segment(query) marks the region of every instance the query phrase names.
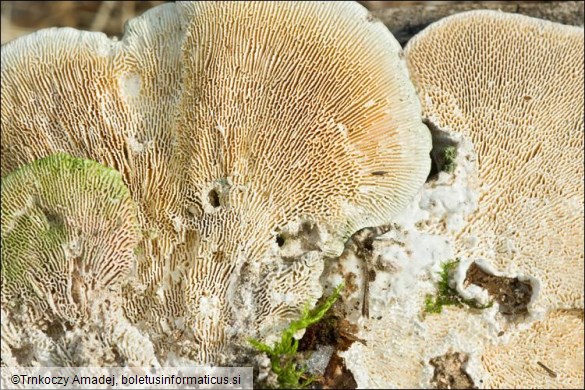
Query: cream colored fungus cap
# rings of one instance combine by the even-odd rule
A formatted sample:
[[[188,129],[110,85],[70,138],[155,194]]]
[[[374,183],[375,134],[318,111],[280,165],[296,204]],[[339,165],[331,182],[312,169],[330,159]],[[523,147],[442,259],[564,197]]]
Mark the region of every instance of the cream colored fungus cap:
[[[176,345],[164,341],[168,334],[190,335],[198,362],[220,354],[229,336],[246,329],[261,329],[274,312],[283,320],[296,314],[308,300],[314,302],[320,293],[318,278],[323,266],[310,251],[339,254],[346,238],[360,228],[384,223],[406,205],[423,184],[430,168],[431,135],[422,122],[420,104],[408,76],[400,46],[382,23],[372,20],[365,8],[355,3],[269,2],[178,2],[157,7],[128,22],[125,34],[118,42],[101,34],[65,29],[49,29],[12,41],[2,47],[2,176],[23,165],[58,151],[93,160],[120,171],[135,203],[143,236],[137,255],[138,286],[126,292],[128,316],[158,334],[157,349]],[[296,252],[297,265],[282,265],[276,235],[293,236],[308,231],[311,243]],[[291,273],[295,280],[266,290],[268,274],[284,278]],[[235,325],[236,316],[246,323]]]
[[[405,49],[409,70],[422,102],[424,116],[441,128],[464,135],[474,143],[478,158],[481,189],[478,209],[469,219],[469,224],[457,237],[457,255],[469,258],[486,258],[500,271],[533,276],[542,283],[542,303],[549,308],[583,308],[584,256],[583,157],[584,121],[583,72],[584,36],[582,28],[562,25],[523,16],[490,11],[473,11],[452,16],[433,24],[413,38]]]

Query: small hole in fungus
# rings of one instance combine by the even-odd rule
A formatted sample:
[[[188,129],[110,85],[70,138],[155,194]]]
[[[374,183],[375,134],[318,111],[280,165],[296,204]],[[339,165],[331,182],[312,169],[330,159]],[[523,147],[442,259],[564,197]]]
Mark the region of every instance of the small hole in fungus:
[[[364,239],[363,247],[366,251],[371,252],[374,250],[373,243],[373,238],[369,237],[365,240]]]
[[[220,206],[219,197],[219,195],[215,189],[212,189],[209,193],[208,197],[209,202],[212,206],[212,207],[216,208]]]
[[[284,239],[281,235],[277,235],[276,238],[276,242],[279,247],[282,247],[284,244]]]

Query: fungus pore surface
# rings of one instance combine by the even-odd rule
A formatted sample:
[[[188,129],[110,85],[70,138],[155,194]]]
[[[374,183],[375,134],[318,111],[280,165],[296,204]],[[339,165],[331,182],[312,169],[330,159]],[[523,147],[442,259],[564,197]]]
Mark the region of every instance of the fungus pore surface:
[[[119,284],[130,276],[134,261],[134,250],[140,239],[136,215],[136,208],[118,172],[91,161],[73,158],[65,154],[56,154],[25,166],[13,172],[2,180],[2,309],[11,308],[14,315],[28,315],[33,320],[46,319],[46,315],[52,315],[64,323],[75,324],[87,317],[93,299],[98,295],[120,290]]]
[[[136,250],[137,276],[123,287],[125,316],[151,338],[160,361],[179,356],[200,363],[230,361],[228,346],[242,345],[249,336],[267,340],[321,295],[319,277],[323,269],[323,256],[339,255],[347,238],[359,229],[384,223],[408,203],[425,181],[430,165],[431,136],[422,122],[419,101],[410,82],[399,44],[382,24],[371,19],[365,9],[356,3],[234,2],[225,3],[181,2],[160,6],[129,22],[122,40],[109,40],[105,35],[66,29],[47,29],[2,46],[2,175],[56,151],[91,159],[118,170],[136,203],[143,237]]]
[[[465,258],[483,258],[502,272],[535,277],[541,284],[540,304],[549,309],[583,308],[584,243],[583,166],[584,101],[583,92],[583,28],[562,25],[519,15],[488,11],[475,11],[448,17],[430,26],[411,40],[405,50],[410,73],[423,105],[423,115],[438,128],[461,135],[473,142],[478,158],[480,189],[478,210],[470,216],[466,228],[457,234],[456,255]]]

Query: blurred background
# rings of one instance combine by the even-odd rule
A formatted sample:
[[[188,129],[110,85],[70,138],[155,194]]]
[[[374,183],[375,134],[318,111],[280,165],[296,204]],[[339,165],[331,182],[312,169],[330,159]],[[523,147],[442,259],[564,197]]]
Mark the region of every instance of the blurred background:
[[[1,1],[1,44],[20,36],[46,27],[73,27],[78,29],[103,32],[111,36],[121,36],[126,20],[166,1]],[[360,3],[372,11],[375,17],[383,21],[403,45],[411,36],[439,18],[455,13],[479,8],[500,9],[506,12],[521,13],[566,24],[570,24],[583,26],[583,1],[577,1],[372,1],[360,1]]]

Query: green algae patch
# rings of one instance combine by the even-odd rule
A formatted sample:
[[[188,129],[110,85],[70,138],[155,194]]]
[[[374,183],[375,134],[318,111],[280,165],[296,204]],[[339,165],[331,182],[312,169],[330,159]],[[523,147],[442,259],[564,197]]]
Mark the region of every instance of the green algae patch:
[[[34,317],[46,317],[52,314],[67,321],[74,321],[82,315],[92,296],[92,292],[116,285],[130,274],[134,260],[134,250],[140,238],[136,207],[125,185],[119,172],[93,161],[74,157],[64,153],[57,153],[24,166],[12,172],[1,180],[2,209],[1,218],[1,257],[2,300],[26,303]]]

